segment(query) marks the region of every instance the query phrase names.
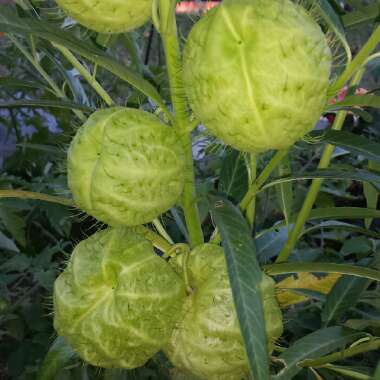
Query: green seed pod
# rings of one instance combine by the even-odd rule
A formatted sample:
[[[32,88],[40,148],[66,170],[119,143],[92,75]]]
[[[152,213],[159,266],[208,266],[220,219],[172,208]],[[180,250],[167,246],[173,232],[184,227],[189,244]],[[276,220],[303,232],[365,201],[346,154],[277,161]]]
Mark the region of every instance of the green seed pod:
[[[128,229],[119,228],[104,230],[79,243],[75,249],[66,268],[57,279],[54,286],[54,326],[60,336],[64,337],[83,360],[95,366],[107,368],[134,368],[142,365],[157,352],[169,339],[185,298],[184,284],[180,277],[175,273],[167,262],[154,253],[151,243]]]
[[[195,292],[188,296],[183,309],[183,315],[174,331],[169,344],[165,347],[165,351],[173,365],[181,371],[188,372],[202,379],[213,380],[240,380],[246,377],[249,372],[248,364],[230,287],[224,255],[222,248],[215,245],[205,244],[192,251],[188,260],[188,267],[189,281]],[[274,282],[270,277],[264,276],[261,288],[264,305],[268,343],[268,350],[272,352],[273,342],[281,336],[283,329],[281,312],[275,297]],[[183,258],[179,256],[173,260],[173,267],[178,273],[181,269]]]
[[[152,0],[109,0],[105,1],[87,0],[56,0],[59,7],[61,8],[71,17],[87,28],[102,33],[121,33],[129,31],[142,26],[150,18],[152,10]]]
[[[108,224],[115,226],[134,226],[149,222],[174,205],[181,195],[184,182],[184,169],[185,161],[182,148],[173,129],[161,123],[156,116],[139,110],[116,107],[95,112],[79,130],[71,143],[68,153],[68,182],[76,204],[87,213]]]
[[[211,11],[194,26],[188,38],[184,55],[184,81],[189,101],[196,116],[211,132],[226,143],[242,151],[259,152],[271,149],[287,149],[314,127],[320,116],[327,101],[327,91],[332,61],[332,56],[326,37],[315,20],[299,5],[287,0],[224,0],[222,4]]]

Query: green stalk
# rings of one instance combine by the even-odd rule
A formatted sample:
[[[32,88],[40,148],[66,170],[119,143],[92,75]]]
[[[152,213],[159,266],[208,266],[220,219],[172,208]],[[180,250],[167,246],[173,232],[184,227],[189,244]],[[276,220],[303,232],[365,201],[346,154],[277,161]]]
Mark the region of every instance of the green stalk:
[[[298,215],[294,226],[290,233],[289,237],[276,260],[277,263],[287,261],[297,242],[302,233],[303,228],[316,200],[323,181],[322,179],[314,179],[309,189],[302,207]],[[336,147],[327,143],[318,166],[318,169],[325,169],[329,167],[333,153]],[[347,115],[347,111],[339,111],[337,114],[333,124],[332,129],[338,131],[342,129],[345,119]],[[362,67],[356,74],[350,84],[354,86],[359,84],[364,73],[364,69]]]
[[[20,43],[13,35],[7,33],[7,36],[21,52],[26,58],[34,67],[49,85],[57,97],[64,100],[68,100],[65,94],[58,86],[45,70],[43,68],[40,64]],[[77,110],[71,110],[83,123],[86,119],[86,116],[81,111]]]
[[[10,198],[31,199],[40,200],[55,203],[61,204],[67,206],[75,207],[73,201],[69,199],[61,197],[53,196],[46,194],[34,192],[19,190],[0,190],[0,198]]]
[[[248,191],[239,205],[242,211],[246,211],[251,201],[259,189],[260,189],[276,167],[279,165],[282,160],[287,154],[289,150],[281,150],[276,152],[274,156],[266,166],[255,181],[251,185]]]
[[[152,223],[158,232],[165,240],[171,244],[175,244],[174,243],[170,236],[167,232],[162,224],[158,218],[155,218]]]
[[[330,87],[328,93],[329,97],[335,95],[345,84],[353,75],[357,70],[358,68],[362,67],[365,62],[372,52],[376,47],[380,41],[380,26],[378,26],[372,34],[366,43],[360,51],[340,76]]]
[[[256,209],[256,194],[254,194],[249,203],[247,209],[246,215],[248,222],[251,227],[251,229],[254,225]],[[257,176],[257,158],[256,154],[252,153],[250,155],[250,184],[253,185],[253,184],[256,180]]]
[[[178,40],[175,12],[176,0],[159,0],[158,2],[160,15],[158,28],[163,42],[165,52],[167,68],[170,84],[172,102],[175,115],[174,120],[174,126],[185,151],[187,163],[185,170],[185,182],[183,194],[182,205],[190,238],[190,243],[192,247],[202,244],[204,241],[196,199],[195,182],[195,177],[193,163],[191,137],[190,132],[190,124],[187,109],[186,99],[182,77],[182,68],[181,55]]]
[[[252,227],[255,215],[255,200],[256,195],[265,182],[269,177],[276,167],[280,164],[282,160],[287,154],[289,150],[282,150],[276,152],[276,153],[257,178],[255,179],[251,176],[250,180],[251,184],[248,191],[240,203],[239,206],[242,212],[247,212],[247,218]],[[209,242],[213,244],[220,244],[221,240],[221,236],[216,228],[211,237]],[[250,215],[248,215],[248,211],[249,209]],[[254,200],[254,202],[252,205],[252,200]],[[252,172],[252,166],[251,168],[251,174]],[[256,161],[255,164],[256,167]]]
[[[332,354],[321,357],[317,359],[308,359],[304,360],[297,365],[303,367],[312,367],[317,368],[329,363],[337,361],[340,361],[353,356],[371,351],[376,350],[380,348],[380,339],[373,339],[368,342],[355,346],[346,349],[342,351],[336,352]]]
[[[144,226],[137,226],[131,228],[138,233],[142,235],[153,244],[153,246],[157,248],[164,253],[168,253],[172,248],[172,245],[167,242],[166,240],[156,233],[148,228]]]
[[[80,62],[70,51],[70,50],[61,45],[52,42],[52,45],[61,52],[64,57],[72,64],[90,85],[98,94],[104,101],[108,106],[114,105],[114,101],[112,99],[109,95],[95,78]]]

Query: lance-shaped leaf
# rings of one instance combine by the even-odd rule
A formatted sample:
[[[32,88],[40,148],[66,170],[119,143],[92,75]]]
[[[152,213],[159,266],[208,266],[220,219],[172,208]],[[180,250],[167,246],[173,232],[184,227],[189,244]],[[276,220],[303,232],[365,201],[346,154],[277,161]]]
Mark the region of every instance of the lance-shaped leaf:
[[[366,6],[362,6],[358,8],[354,11],[348,13],[342,16],[342,22],[346,28],[353,27],[357,25],[374,21],[380,16],[380,3],[376,2]]]
[[[316,224],[309,228],[305,229],[302,233],[302,236],[312,232],[323,229],[324,230],[331,229],[336,230],[349,231],[354,233],[366,235],[380,240],[380,233],[376,232],[376,231],[360,227],[356,225],[348,223],[331,220],[332,221],[328,221]]]
[[[90,112],[94,110],[92,108],[81,104],[71,102],[56,100],[58,101],[48,100],[37,99],[35,100],[18,100],[14,101],[0,102],[0,108],[53,108],[72,109],[76,109],[85,111]]]
[[[379,191],[370,184],[368,183],[364,183],[363,186],[363,192],[366,199],[367,207],[371,209],[376,209],[379,197]],[[368,166],[369,169],[378,173],[380,173],[380,160],[376,162],[372,161],[369,161]],[[368,218],[365,220],[366,228],[368,228],[369,229],[372,223],[373,219],[374,218]],[[380,150],[379,152],[379,159],[380,157]],[[380,148],[380,143],[379,146]]]
[[[327,27],[334,32],[345,51],[347,62],[351,61],[351,51],[345,35],[345,31],[340,18],[334,10],[334,9],[327,0],[308,0],[307,3],[310,4],[313,9],[316,9],[321,16]]]
[[[43,21],[30,18],[19,18],[16,13],[8,7],[1,7],[0,12],[0,32],[20,34],[28,37],[32,35],[64,46],[70,50],[92,61],[125,81],[150,98],[168,114],[167,108],[163,100],[155,88],[150,83],[135,72],[108,55],[89,41],[83,41],[77,38],[71,33],[63,30]]]
[[[342,274],[379,281],[380,281],[380,271],[375,269],[362,267],[357,265],[316,262],[292,262],[288,263],[264,265],[263,268],[266,273],[271,276],[295,273],[335,273]]]
[[[43,84],[36,81],[27,80],[14,78],[12,77],[0,77],[0,86],[4,88],[16,89],[20,88],[27,89],[25,88],[32,89],[39,89],[47,91],[49,90],[48,87]]]
[[[291,379],[303,369],[297,365],[298,363],[306,359],[312,359],[327,354],[336,350],[344,348],[346,344],[350,343],[360,337],[363,334],[344,328],[335,326],[318,330],[296,341],[294,344],[277,358],[283,363],[284,367],[277,375],[273,377],[273,380],[287,380]]]
[[[292,213],[293,197],[293,185],[290,181],[285,183],[280,183],[276,188],[277,199],[282,211],[285,218],[286,224],[289,225],[289,221]],[[287,155],[280,164],[277,169],[277,175],[280,177],[291,176],[291,169],[289,156]]]
[[[371,94],[367,94],[365,95],[354,95],[348,96],[342,101],[327,107],[326,112],[343,108],[348,107],[365,107],[380,108],[380,96],[378,96]]]
[[[65,341],[63,337],[58,337],[53,343],[45,357],[37,374],[36,380],[53,380],[61,369],[75,356],[75,353],[69,345]]]
[[[343,313],[356,304],[362,294],[368,287],[371,281],[366,278],[355,277],[351,276],[343,276],[338,280],[329,293],[321,313],[322,320],[325,326],[327,326],[333,322],[338,320],[343,314]],[[371,260],[365,259],[363,262],[364,266],[370,264]]]
[[[291,176],[287,177],[277,178],[266,184],[262,187],[260,191],[264,190],[277,185],[288,182],[304,180],[313,179],[324,179],[345,180],[349,180],[364,181],[370,183],[377,189],[380,191],[380,175],[376,173],[364,170],[360,170],[353,168],[349,170],[345,170],[321,169],[308,173],[295,174]]]
[[[328,143],[333,145],[338,146],[354,154],[361,155],[370,160],[380,164],[380,144],[363,136],[358,135],[347,131],[341,131],[330,130],[326,131],[313,131],[310,136],[317,138],[318,141]]]
[[[265,332],[265,325],[263,305],[259,289],[259,285],[262,279],[262,273],[256,258],[256,252],[255,247],[248,224],[242,215],[239,209],[226,199],[215,197],[210,197],[210,208],[213,219],[221,234],[227,265],[233,297],[246,349],[250,367],[253,378],[263,380],[269,380],[269,361],[267,351],[267,340]]]
[[[247,191],[248,187],[248,173],[244,157],[242,153],[238,151],[229,149],[222,163],[218,189],[220,192],[225,194],[233,199],[237,202],[241,201],[241,200]]]

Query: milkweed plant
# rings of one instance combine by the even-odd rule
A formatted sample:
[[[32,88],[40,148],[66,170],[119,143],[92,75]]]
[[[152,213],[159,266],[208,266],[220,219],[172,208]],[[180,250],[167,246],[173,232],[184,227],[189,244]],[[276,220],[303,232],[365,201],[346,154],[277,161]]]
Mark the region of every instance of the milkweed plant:
[[[117,369],[128,371],[140,368],[159,355],[165,355],[172,379],[237,380],[371,378],[376,368],[368,375],[350,366],[350,357],[379,349],[380,337],[351,327],[331,312],[331,303],[342,309],[338,299],[351,296],[343,292],[356,280],[366,284],[362,292],[380,280],[375,254],[361,262],[323,259],[312,261],[294,257],[312,219],[365,219],[365,228],[342,222],[334,227],[351,229],[375,239],[379,237],[370,223],[379,215],[376,206],[361,208],[314,208],[323,183],[332,180],[353,180],[365,183],[365,189],[380,189],[380,144],[342,129],[349,114],[352,120],[368,115],[365,107],[380,107],[378,95],[358,90],[367,68],[377,58],[376,47],[380,39],[380,26],[376,28],[353,58],[340,20],[328,1],[286,0],[224,0],[194,19],[188,33],[178,33],[175,0],[57,0],[55,6],[64,18],[64,24],[45,19],[19,1],[16,9],[5,5],[0,11],[0,29],[45,81],[56,98],[69,104],[66,89],[59,87],[39,62],[37,41],[44,40],[77,71],[98,96],[96,110],[72,106],[73,132],[66,154],[65,166],[69,196],[57,196],[16,189],[0,189],[0,198],[28,198],[60,203],[97,221],[97,232],[78,242],[54,283],[52,310],[57,339],[40,367],[38,379],[53,379],[57,370],[75,358],[104,372]],[[146,66],[121,63],[106,45],[119,35],[129,36],[150,22],[163,47],[170,96],[164,97]],[[194,145],[201,135],[209,150],[226,153],[225,170],[213,173],[215,188],[203,192],[194,164],[205,157],[198,157]],[[298,304],[312,303],[323,298],[320,327],[288,345],[287,325],[294,319]],[[97,79],[97,69],[109,71],[121,82],[126,82],[149,102],[115,102],[109,89]],[[293,173],[291,149],[308,149],[317,143],[323,146],[317,169]],[[276,188],[284,220],[262,225],[260,196]],[[368,168],[330,169],[336,145],[369,161]],[[307,181],[307,189],[295,208],[292,186],[295,181]],[[269,247],[279,231],[286,236],[264,256],[260,240],[266,237]],[[332,121],[330,128],[315,129],[320,120]],[[165,225],[167,215],[175,220],[170,232]],[[180,239],[172,239],[173,227],[181,231]],[[139,54],[138,45],[128,44],[133,54]],[[72,355],[57,355],[71,349]],[[88,39],[86,33],[97,38]]]

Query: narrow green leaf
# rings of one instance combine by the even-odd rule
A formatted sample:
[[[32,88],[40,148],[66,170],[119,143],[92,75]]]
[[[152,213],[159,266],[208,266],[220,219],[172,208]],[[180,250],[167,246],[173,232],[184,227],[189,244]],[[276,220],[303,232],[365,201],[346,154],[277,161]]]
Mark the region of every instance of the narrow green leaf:
[[[0,249],[8,250],[11,251],[15,252],[19,252],[19,250],[18,248],[12,239],[9,238],[4,234],[0,231]]]
[[[379,42],[380,38],[380,27],[376,26],[373,32],[369,38],[356,55],[354,59],[345,67],[344,71],[340,75],[330,86],[328,92],[328,96],[335,96],[337,92],[343,88],[345,84],[366,61],[372,53],[376,48]]]
[[[72,70],[68,70],[64,67],[59,59],[50,53],[50,51],[43,49],[44,54],[51,60],[56,70],[60,72],[63,77],[68,85],[72,93],[75,102],[81,104],[88,106],[90,105],[87,95],[82,85],[82,83],[79,77],[73,74]]]
[[[293,200],[294,195],[293,192],[293,186],[291,182],[287,182],[285,183],[280,183],[276,188],[277,199],[284,216],[287,225],[289,225],[289,221],[291,217],[292,212]],[[279,177],[287,177],[291,176],[291,168],[289,156],[288,154],[281,162],[277,169],[277,173]]]
[[[249,227],[240,210],[229,201],[225,199],[214,197],[210,197],[210,206],[211,214],[216,225],[221,234],[227,265],[233,296],[242,333],[253,378],[263,380],[269,380],[269,360],[267,350],[267,340],[265,332],[265,322],[261,294],[258,290],[263,276],[256,258],[256,251]]]
[[[310,214],[308,220],[323,219],[362,219],[370,217],[375,218],[380,218],[380,210],[375,210],[366,208],[354,207],[335,207],[331,208],[323,208],[313,209]]]
[[[300,273],[337,273],[369,279],[377,281],[380,281],[380,271],[374,269],[366,268],[354,265],[345,264],[341,264],[318,262],[298,263],[300,262],[292,262],[290,263],[275,264],[265,265],[263,268],[266,273],[271,276],[283,274]]]
[[[48,90],[48,88],[44,85],[38,82],[34,81],[27,80],[14,78],[12,77],[0,77],[0,87],[10,88],[14,89],[15,88],[22,88],[37,89]]]
[[[379,195],[379,191],[372,186],[372,185],[368,183],[364,183],[363,186],[363,192],[366,199],[367,207],[372,209],[376,209],[378,200]],[[365,221],[366,228],[368,228],[369,229],[372,223],[373,219],[368,217]]]
[[[356,304],[360,298],[362,294],[368,287],[371,281],[365,278],[350,276],[344,276],[339,278],[327,296],[326,301],[323,307],[321,315],[324,326],[327,326],[333,322],[337,321],[343,314],[345,312]],[[367,265],[371,262],[368,259],[364,261]]]
[[[372,320],[366,319],[350,319],[346,321],[344,325],[350,328],[361,331],[370,328],[377,329],[375,330],[380,329],[380,320],[375,320],[377,319]]]
[[[58,147],[59,146],[43,144],[27,143],[19,143],[21,144],[16,144],[16,146],[25,149],[29,149],[36,150],[41,152],[50,153],[59,156],[66,157],[66,153],[63,149]]]
[[[317,9],[325,22],[328,28],[328,29],[332,30],[339,40],[346,54],[346,58],[347,62],[350,62],[352,57],[350,48],[345,35],[345,31],[339,16],[338,16],[333,8],[327,0],[309,0],[308,2],[313,9]]]
[[[53,343],[45,357],[43,362],[40,367],[35,380],[54,380],[57,374],[75,355],[75,353],[69,345],[65,341],[62,337],[58,337]]]
[[[15,210],[5,205],[0,205],[0,221],[4,226],[11,234],[11,235],[23,248],[26,244],[26,240],[25,231],[26,223],[25,219],[18,215]]]
[[[17,16],[15,12],[7,7],[0,7],[0,32],[21,34],[27,37],[33,35],[49,41],[57,43],[66,47],[70,50],[92,61],[127,82],[141,92],[152,99],[168,115],[170,115],[163,100],[156,89],[150,83],[135,72],[108,55],[88,40],[84,41],[78,39],[70,32],[64,31],[46,22],[29,18],[21,18]]]
[[[363,192],[366,199],[367,207],[368,208],[373,209],[377,209],[377,205],[379,197],[379,191],[370,184],[368,183],[364,183],[363,186]],[[370,161],[369,160],[368,167],[369,169],[378,173],[380,173],[380,159],[378,162]],[[373,220],[372,218],[366,218],[365,221],[366,228],[370,228],[371,225]],[[380,156],[380,151],[379,153],[379,158]]]
[[[380,191],[380,175],[369,171],[352,168],[351,170],[344,170],[320,169],[309,173],[295,174],[289,177],[285,177],[274,179],[270,182],[266,184],[262,187],[260,191],[263,191],[273,186],[289,182],[312,179],[325,179],[344,180],[348,180],[365,181],[371,183],[374,187]]]
[[[380,164],[380,144],[365,137],[346,131],[341,131],[330,130],[326,131],[315,131],[310,134],[313,137],[318,139],[318,141],[338,146],[355,154],[361,155],[372,161],[376,162]]]
[[[55,108],[70,109],[76,109],[89,112],[91,112],[95,110],[85,105],[64,101],[58,100],[57,101],[49,100],[35,99],[37,100],[27,100],[23,99],[23,100],[12,101],[2,102],[0,104],[0,108]]]
[[[369,375],[359,371],[358,369],[354,369],[353,367],[349,367],[339,366],[329,364],[322,367],[336,373],[340,373],[338,374],[343,375],[347,378],[348,377],[352,379],[361,380],[372,380],[370,375],[369,377]]]
[[[306,229],[302,232],[302,236],[315,231],[322,229],[329,229],[349,231],[354,233],[366,235],[380,240],[380,233],[376,232],[372,230],[360,227],[353,224],[336,221],[327,221],[315,225]]]
[[[379,361],[374,374],[373,380],[380,380],[380,359]]]
[[[331,105],[326,108],[326,112],[327,112],[339,109],[346,107],[363,107],[380,108],[380,96],[378,96],[371,94],[366,94],[364,95],[354,95],[348,96],[342,101]]]
[[[262,263],[268,262],[272,258],[277,256],[286,242],[288,238],[289,228],[283,226],[273,230],[264,231],[255,237],[255,242],[257,253],[258,260]]]
[[[222,163],[219,183],[218,188],[219,192],[223,193],[227,196],[232,198],[239,203],[246,193],[248,189],[248,173],[243,154],[236,150],[231,149],[227,153]]]
[[[306,222],[310,222],[315,220],[324,219],[328,222],[336,222],[336,219],[357,219],[376,218],[380,218],[380,210],[376,210],[372,209],[357,207],[328,207],[324,208],[320,208],[312,209],[306,221]],[[271,227],[267,229],[260,232],[259,236],[275,231],[286,226],[286,221],[280,221]],[[295,223],[297,215],[293,215],[290,221],[291,224]],[[367,230],[361,232],[367,231],[365,232],[371,236],[373,234]],[[304,233],[308,233],[309,229],[305,229]],[[376,232],[374,232],[376,235],[372,237],[378,238]],[[312,231],[314,227],[310,227],[310,231]]]
[[[344,328],[335,326],[318,330],[296,341],[294,344],[277,358],[283,363],[284,367],[277,375],[273,377],[273,380],[288,380],[293,378],[303,368],[298,366],[298,363],[306,359],[313,359],[323,355],[325,355],[338,349],[342,349],[347,344],[355,340],[363,334]]]
[[[380,3],[375,3],[367,6],[363,6],[359,8],[352,12],[348,12],[348,13],[342,16],[342,22],[346,28],[355,26],[364,23],[368,23],[377,19],[380,15]]]

